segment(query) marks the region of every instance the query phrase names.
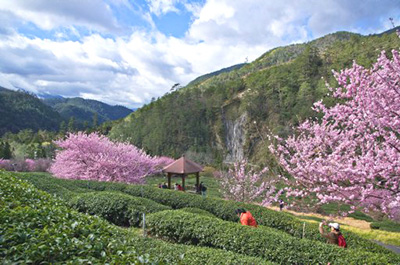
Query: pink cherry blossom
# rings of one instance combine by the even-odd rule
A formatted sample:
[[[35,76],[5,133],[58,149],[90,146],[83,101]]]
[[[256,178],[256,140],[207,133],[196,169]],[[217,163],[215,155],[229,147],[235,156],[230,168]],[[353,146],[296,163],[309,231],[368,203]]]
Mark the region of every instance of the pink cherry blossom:
[[[258,172],[251,167],[246,160],[234,164],[234,167],[227,172],[220,173],[216,176],[220,179],[221,190],[225,198],[228,199],[243,202],[252,202],[260,198],[268,198],[263,201],[263,204],[269,204],[273,201],[276,201],[281,192],[276,192],[275,184],[275,180],[265,177],[268,168],[265,168]]]
[[[152,157],[148,155],[142,150],[132,145],[124,143],[113,142],[106,137],[95,133],[88,135],[80,132],[76,134],[69,134],[66,139],[54,142],[63,150],[58,151],[54,163],[50,169],[51,173],[60,178],[123,182],[132,183],[143,183],[145,176],[161,172],[162,167],[174,160],[164,157]]]
[[[288,191],[288,195],[305,197],[315,194],[321,204],[334,201],[358,207],[362,207],[366,210],[379,210],[394,218],[400,211],[400,190],[399,186],[400,172],[400,57],[398,51],[393,50],[391,60],[382,52],[376,63],[369,70],[354,63],[352,68],[333,73],[339,85],[336,89],[329,87],[333,96],[340,102],[332,107],[325,106],[321,101],[314,104],[314,110],[323,114],[322,120],[310,119],[298,126],[296,134],[285,140],[278,141],[278,146],[270,146],[271,151],[277,156],[282,166],[294,177],[294,181],[287,181],[292,186]]]

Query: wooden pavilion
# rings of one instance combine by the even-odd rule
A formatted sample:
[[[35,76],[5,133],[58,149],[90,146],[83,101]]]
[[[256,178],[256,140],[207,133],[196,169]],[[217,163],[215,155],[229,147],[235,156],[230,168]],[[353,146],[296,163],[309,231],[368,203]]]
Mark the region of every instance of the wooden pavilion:
[[[171,189],[171,178],[174,174],[175,175],[181,176],[182,180],[182,187],[184,191],[185,189],[185,178],[190,174],[195,174],[196,176],[196,186],[198,190],[198,188],[200,184],[200,179],[199,173],[203,170],[202,166],[188,159],[183,156],[177,160],[162,169],[163,173],[167,173],[168,181],[168,188]]]

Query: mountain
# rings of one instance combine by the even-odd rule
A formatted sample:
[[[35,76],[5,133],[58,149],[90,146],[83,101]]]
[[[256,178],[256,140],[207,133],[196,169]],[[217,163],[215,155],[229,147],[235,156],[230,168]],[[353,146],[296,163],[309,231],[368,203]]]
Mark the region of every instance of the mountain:
[[[133,111],[123,106],[112,106],[98,101],[79,98],[65,98],[58,96],[47,94],[42,94],[36,95],[28,92],[21,89],[17,91],[0,87],[0,136],[7,132],[11,132],[15,133],[25,129],[32,129],[33,131],[42,130],[58,130],[60,125],[63,121],[67,123],[70,118],[74,117],[75,121],[74,128],[83,128],[85,121],[92,127],[95,118],[97,119],[96,124],[98,125],[106,121],[110,121],[119,119],[125,117]]]
[[[212,77],[223,73],[227,73],[237,69],[239,69],[244,66],[248,64],[246,63],[241,63],[243,64],[239,64],[235,65],[225,68],[219,70],[199,77],[189,83],[188,86],[192,86],[202,82],[203,81]]]
[[[0,87],[0,136],[7,132],[17,132],[24,129],[31,129],[36,131],[40,129],[47,130],[57,130],[62,120],[63,120],[59,113],[54,110],[50,107],[42,103],[42,101],[35,95],[21,90],[19,91],[15,91]]]
[[[209,163],[231,162],[250,157],[251,162],[267,164],[271,163],[268,148],[267,134],[271,131],[284,137],[292,133],[292,127],[308,117],[316,115],[311,110],[312,103],[322,98],[328,104],[334,104],[330,98],[326,98],[327,90],[325,82],[335,86],[336,82],[330,70],[339,70],[351,66],[355,59],[358,64],[368,67],[375,61],[383,49],[389,54],[392,49],[398,49],[400,42],[398,37],[393,31],[367,36],[346,32],[337,32],[307,43],[278,47],[267,52],[253,62],[199,77],[186,86],[142,107],[114,126],[110,133],[110,137],[118,140],[129,141],[152,154],[178,157],[185,153],[200,162]]]
[[[111,106],[102,102],[94,100],[85,99],[77,97],[75,98],[65,98],[58,96],[47,96],[41,100],[47,105],[51,107],[59,113],[63,118],[68,119],[74,117],[76,121],[81,123],[88,122],[91,126],[93,123],[93,119],[97,113],[97,124],[103,123],[103,122],[111,120],[116,120],[125,117],[133,111],[123,106]]]

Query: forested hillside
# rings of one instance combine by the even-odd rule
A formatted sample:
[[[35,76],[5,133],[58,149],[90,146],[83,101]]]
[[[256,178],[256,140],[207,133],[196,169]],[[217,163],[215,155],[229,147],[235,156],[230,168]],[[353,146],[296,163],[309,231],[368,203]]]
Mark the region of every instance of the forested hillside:
[[[133,111],[123,106],[111,106],[99,101],[80,98],[64,98],[60,96],[55,96],[40,98],[36,95],[22,90],[16,91],[0,87],[0,136],[7,132],[16,133],[25,129],[30,129],[34,131],[43,130],[57,131],[61,127],[66,130],[67,124],[70,130],[77,129],[86,129],[90,127],[95,127],[107,121],[113,121],[125,117]]]
[[[92,123],[95,118],[98,125],[106,121],[119,119],[125,117],[133,111],[123,106],[112,106],[99,101],[80,98],[79,97],[73,98],[64,98],[60,97],[56,98],[54,97],[52,98],[44,98],[43,101],[46,104],[50,106],[57,111],[60,115],[66,119],[70,119],[72,116],[78,122],[82,123],[87,122]]]
[[[217,74],[211,74],[198,78],[187,86],[171,93],[147,105],[128,116],[124,121],[113,127],[110,136],[115,139],[127,140],[153,154],[161,154],[176,157],[186,153],[206,162],[230,162],[246,156],[256,162],[264,161],[268,155],[266,134],[269,130],[282,136],[286,136],[291,133],[291,127],[307,117],[315,115],[311,109],[312,103],[325,97],[328,91],[324,82],[336,85],[331,70],[339,70],[352,65],[353,60],[364,66],[369,66],[375,61],[382,50],[389,51],[400,47],[400,40],[394,32],[383,34],[366,36],[345,32],[338,32],[304,44],[299,44],[276,48],[266,53],[252,63]]]
[[[35,96],[24,91],[13,91],[0,87],[0,135],[2,135],[6,132],[17,132],[24,129],[31,129],[36,131],[40,129],[45,130],[57,130],[63,118],[54,110],[50,107],[42,103],[40,99]]]

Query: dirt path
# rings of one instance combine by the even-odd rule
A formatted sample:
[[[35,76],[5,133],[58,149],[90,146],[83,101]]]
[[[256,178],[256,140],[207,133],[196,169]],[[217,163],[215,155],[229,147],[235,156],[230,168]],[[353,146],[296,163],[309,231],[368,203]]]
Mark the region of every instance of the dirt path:
[[[334,217],[333,219],[338,222],[347,225],[359,228],[361,229],[370,230],[370,223],[366,221],[362,220],[358,220],[350,217]],[[315,213],[307,213],[297,212],[289,210],[284,210],[282,211],[288,212],[297,216],[304,216],[317,217],[323,219],[330,219],[328,218],[330,217]],[[269,208],[274,210],[279,211],[279,207],[270,206]]]

